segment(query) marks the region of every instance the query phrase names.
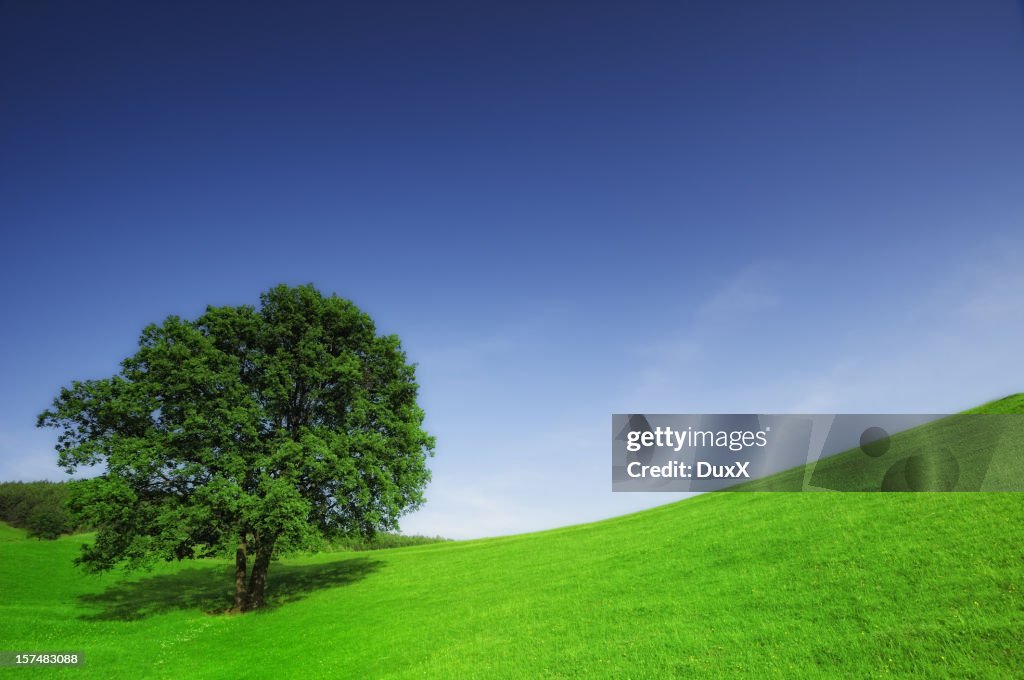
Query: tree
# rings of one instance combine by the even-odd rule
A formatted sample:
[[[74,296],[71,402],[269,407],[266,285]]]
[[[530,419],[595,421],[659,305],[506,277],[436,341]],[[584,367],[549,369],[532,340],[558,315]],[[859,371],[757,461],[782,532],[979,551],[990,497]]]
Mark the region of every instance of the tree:
[[[60,507],[53,505],[42,505],[33,509],[27,521],[27,536],[40,539],[55,540],[62,534],[70,530],[66,516]]]
[[[59,464],[70,473],[81,467],[101,466],[102,475],[70,483],[69,506],[76,523],[98,528],[95,543],[84,546],[76,562],[92,571],[146,566],[158,561],[235,554],[235,611],[246,611],[264,606],[267,573],[272,559],[284,551],[315,548],[333,537],[398,529],[398,517],[420,505],[429,475],[425,460],[433,454],[434,440],[421,428],[424,414],[416,403],[418,384],[396,335],[377,335],[372,319],[347,300],[324,296],[311,285],[291,287],[281,285],[261,295],[261,306],[210,307],[194,322],[172,316],[143,330],[137,352],[123,361],[118,374],[106,379],[71,383],[39,417],[38,425],[58,428]]]

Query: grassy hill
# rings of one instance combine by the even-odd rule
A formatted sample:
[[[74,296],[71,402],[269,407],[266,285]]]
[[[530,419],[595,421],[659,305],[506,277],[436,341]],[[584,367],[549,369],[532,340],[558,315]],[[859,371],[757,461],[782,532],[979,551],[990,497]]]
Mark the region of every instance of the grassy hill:
[[[1008,493],[944,494],[920,493],[714,493],[603,522],[526,535],[369,552],[283,560],[271,569],[272,611],[243,616],[207,615],[225,607],[230,595],[230,564],[217,562],[166,565],[149,574],[84,576],[71,566],[80,536],[44,543],[0,527],[0,650],[84,650],[88,665],[64,670],[0,669],[21,678],[44,674],[84,678],[612,677],[625,678],[716,676],[781,677],[827,676],[1018,677],[1024,661],[1024,495]]]
[[[802,491],[808,486],[837,491],[908,491],[936,490],[951,491],[1020,491],[1024,473],[1024,417],[1024,394],[1016,394],[955,415],[892,435],[886,454],[876,457],[868,456],[858,447],[821,460],[815,466],[802,466],[733,486],[729,490],[760,491]]]

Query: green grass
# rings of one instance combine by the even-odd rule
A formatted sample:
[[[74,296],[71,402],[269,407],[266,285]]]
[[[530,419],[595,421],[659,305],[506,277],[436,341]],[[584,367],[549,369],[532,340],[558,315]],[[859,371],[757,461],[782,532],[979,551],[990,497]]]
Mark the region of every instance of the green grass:
[[[0,521],[0,543],[15,541],[23,541],[26,537],[26,531],[22,529],[18,529],[10,526]]]
[[[28,540],[0,526],[0,650],[84,650],[88,665],[64,670],[2,669],[12,676],[61,675],[78,678],[229,678],[752,677],[1019,677],[1024,661],[1024,495],[1009,493],[942,494],[934,493],[714,493],[603,522],[519,536],[282,560],[271,568],[272,610],[243,616],[207,614],[224,608],[230,596],[230,564],[212,561],[163,566],[150,574],[85,576],[70,566],[82,537],[67,537],[54,542]]]

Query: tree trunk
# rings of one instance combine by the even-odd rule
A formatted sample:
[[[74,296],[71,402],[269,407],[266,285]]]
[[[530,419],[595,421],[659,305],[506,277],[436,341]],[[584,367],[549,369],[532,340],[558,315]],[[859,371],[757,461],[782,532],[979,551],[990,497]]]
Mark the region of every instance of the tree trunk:
[[[257,547],[248,586],[246,606],[246,611],[262,608],[265,604],[265,595],[266,577],[273,548],[273,541],[268,544],[262,544]]]
[[[240,612],[245,612],[248,608],[248,595],[246,587],[247,565],[247,547],[244,539],[239,545],[236,552],[235,587],[235,598],[233,611]]]

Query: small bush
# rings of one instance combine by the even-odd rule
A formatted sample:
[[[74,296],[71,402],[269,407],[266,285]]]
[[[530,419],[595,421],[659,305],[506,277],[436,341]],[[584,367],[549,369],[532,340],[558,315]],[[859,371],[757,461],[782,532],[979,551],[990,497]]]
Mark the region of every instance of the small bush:
[[[61,508],[50,506],[41,506],[34,509],[28,519],[26,528],[28,536],[40,539],[54,540],[64,533],[70,532],[70,527],[67,515]]]

